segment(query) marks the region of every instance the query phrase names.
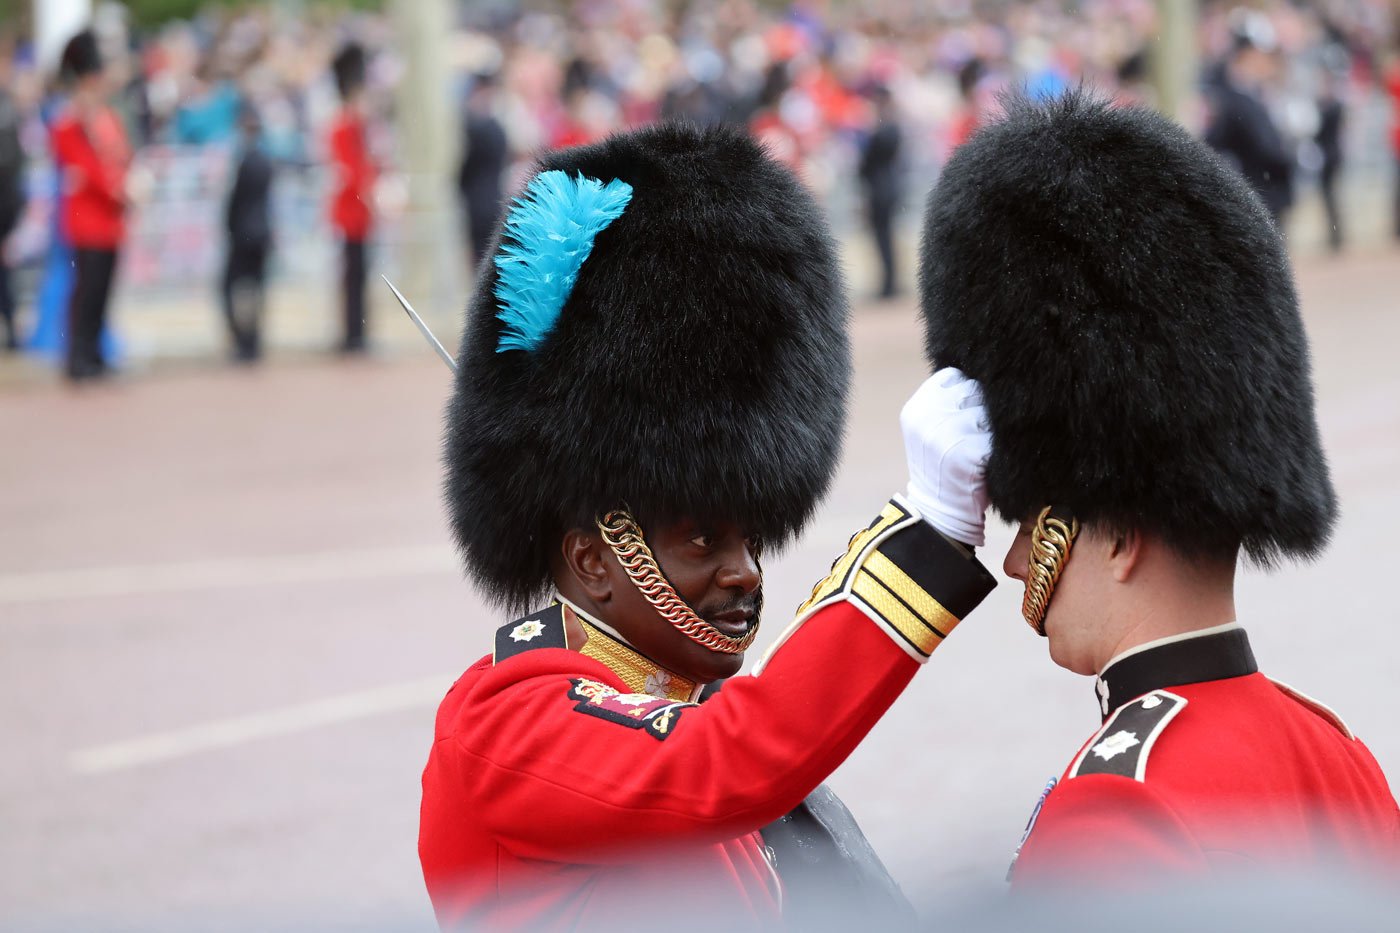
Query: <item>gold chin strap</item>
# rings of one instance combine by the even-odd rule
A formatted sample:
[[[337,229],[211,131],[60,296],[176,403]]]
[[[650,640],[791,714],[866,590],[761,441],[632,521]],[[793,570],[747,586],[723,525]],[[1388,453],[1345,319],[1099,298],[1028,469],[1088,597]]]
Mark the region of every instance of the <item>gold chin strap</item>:
[[[626,510],[618,510],[609,513],[596,523],[603,539],[612,550],[630,579],[644,597],[663,618],[684,635],[712,651],[725,654],[742,654],[752,643],[758,631],[757,621],[740,637],[725,635],[696,614],[677,593],[661,571],[653,554],[644,539],[640,526]]]
[[[1038,635],[1045,637],[1045,617],[1052,594],[1069,556],[1072,545],[1080,530],[1079,521],[1072,517],[1067,524],[1063,519],[1051,516],[1051,507],[1046,506],[1039,514],[1031,538],[1029,569],[1022,609],[1023,615],[1027,622]]]

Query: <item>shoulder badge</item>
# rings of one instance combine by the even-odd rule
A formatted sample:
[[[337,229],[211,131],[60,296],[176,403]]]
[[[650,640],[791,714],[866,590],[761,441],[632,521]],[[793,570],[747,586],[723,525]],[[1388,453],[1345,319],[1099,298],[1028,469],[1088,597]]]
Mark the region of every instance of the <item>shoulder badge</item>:
[[[575,678],[570,681],[569,699],[577,701],[575,711],[631,728],[644,731],[658,740],[663,740],[671,734],[683,710],[696,705],[692,703],[679,702],[644,694],[625,694],[606,684],[583,678]]]
[[[510,657],[538,648],[567,648],[562,605],[553,605],[541,611],[503,626],[496,631],[492,663],[498,663]]]
[[[1034,807],[1021,837],[1012,856],[1005,878],[1008,883],[1012,881],[1016,863],[1023,848],[1031,834],[1047,799],[1058,783],[1059,778],[1051,777],[1045,786]]]
[[[1164,690],[1156,690],[1119,708],[1089,742],[1074,763],[1068,774],[1069,778],[1090,774],[1114,774],[1143,782],[1151,747],[1170,721],[1188,704],[1186,699]]]

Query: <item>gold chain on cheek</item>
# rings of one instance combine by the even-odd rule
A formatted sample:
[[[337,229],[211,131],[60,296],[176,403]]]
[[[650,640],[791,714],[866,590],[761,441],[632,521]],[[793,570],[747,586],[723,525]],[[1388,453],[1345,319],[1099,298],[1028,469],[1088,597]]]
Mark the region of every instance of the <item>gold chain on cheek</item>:
[[[681,633],[710,650],[726,654],[740,654],[752,644],[758,629],[757,617],[747,632],[737,637],[725,635],[696,614],[677,593],[662,573],[635,519],[625,509],[609,513],[596,523],[600,533],[637,589],[659,614]]]
[[[1079,520],[1072,518],[1068,524],[1061,519],[1050,517],[1051,507],[1046,507],[1040,513],[1031,536],[1029,569],[1022,611],[1027,622],[1038,635],[1045,637],[1045,617],[1052,594],[1069,556],[1071,547],[1079,532]]]

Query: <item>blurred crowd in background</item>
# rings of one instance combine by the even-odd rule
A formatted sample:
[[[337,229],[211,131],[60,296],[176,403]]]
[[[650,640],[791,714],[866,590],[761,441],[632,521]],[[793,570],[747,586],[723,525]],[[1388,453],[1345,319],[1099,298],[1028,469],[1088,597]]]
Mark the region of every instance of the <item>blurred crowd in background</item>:
[[[91,30],[100,67],[40,61],[23,30],[0,27],[0,339],[66,360],[73,379],[103,375],[111,339],[73,320],[76,305],[93,301],[93,241],[64,218],[88,157],[90,184],[103,172],[119,222],[97,246],[113,255],[105,289],[184,293],[194,286],[219,297],[234,358],[253,361],[262,353],[258,332],[266,279],[298,281],[341,293],[342,351],[365,348],[363,289],[367,271],[391,266],[404,196],[398,87],[406,66],[388,17],[306,4],[214,6],[194,17],[138,28],[121,3],[96,3]],[[952,150],[992,114],[1008,86],[1047,95],[1083,83],[1124,102],[1154,103],[1150,44],[1160,27],[1154,0],[976,0],[759,3],[754,0],[585,0],[547,4],[475,0],[459,4],[448,50],[459,153],[453,169],[464,271],[479,261],[503,206],[541,150],[587,142],[619,129],[670,117],[744,125],[817,191],[842,237],[859,237],[877,269],[870,292],[888,298],[913,287],[896,241],[909,236],[921,202]],[[1257,1],[1246,8],[1203,0],[1197,29],[1199,93],[1181,118],[1244,171],[1282,224],[1304,191],[1323,194],[1328,246],[1341,251],[1350,232],[1338,181],[1351,171],[1386,191],[1388,232],[1400,238],[1400,39],[1394,5],[1385,0]],[[73,334],[93,345],[74,361]],[[86,133],[63,135],[73,116]]]

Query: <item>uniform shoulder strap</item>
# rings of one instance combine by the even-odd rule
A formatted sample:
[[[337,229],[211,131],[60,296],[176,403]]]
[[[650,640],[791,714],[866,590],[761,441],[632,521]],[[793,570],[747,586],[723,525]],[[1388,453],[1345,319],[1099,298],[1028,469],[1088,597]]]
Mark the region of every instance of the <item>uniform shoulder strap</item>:
[[[555,604],[533,614],[504,625],[496,631],[493,654],[493,665],[502,661],[530,650],[542,648],[567,648],[562,605]]]
[[[1118,708],[1086,745],[1070,769],[1068,778],[1092,774],[1109,774],[1127,777],[1143,783],[1149,754],[1154,743],[1170,722],[1187,704],[1187,699],[1164,690],[1156,690]]]
[[[1270,678],[1270,682],[1287,696],[1307,708],[1321,717],[1343,734],[1346,738],[1354,740],[1355,736],[1341,717],[1336,712],[1326,705],[1286,684]]]

